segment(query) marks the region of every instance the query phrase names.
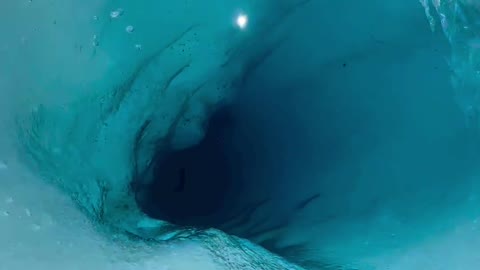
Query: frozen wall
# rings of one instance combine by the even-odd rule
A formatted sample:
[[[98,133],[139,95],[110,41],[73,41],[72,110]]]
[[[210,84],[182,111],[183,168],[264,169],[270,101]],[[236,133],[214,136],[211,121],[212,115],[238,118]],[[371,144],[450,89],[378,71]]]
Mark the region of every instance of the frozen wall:
[[[366,3],[347,1],[208,1],[136,1],[82,1],[5,1],[0,4],[1,54],[0,72],[2,136],[1,145],[0,239],[6,239],[0,252],[0,269],[85,269],[298,269],[331,269],[336,267],[370,269],[469,269],[478,256],[472,251],[479,240],[472,236],[476,228],[478,136],[466,118],[449,80],[451,71],[444,59],[451,51],[443,33],[431,32],[422,5],[415,1],[370,1]],[[155,220],[144,213],[146,192],[159,174],[168,180],[169,169],[155,171],[155,162],[171,152],[178,153],[201,144],[212,126],[211,116],[226,105],[235,121],[221,124],[229,131],[212,141],[229,141],[221,146],[234,170],[233,187],[225,190],[224,211],[234,216],[228,223],[202,222],[216,229],[177,226],[167,219]],[[210,147],[195,154],[209,170],[194,180],[206,197],[214,196],[210,172],[220,170],[207,161],[214,158]],[[236,24],[235,19],[244,12],[250,20],[244,30]],[[252,209],[237,215],[228,205],[252,207]],[[453,245],[460,252],[444,256]],[[180,201],[167,201],[174,209]]]
[[[10,1],[2,4],[4,32],[8,33],[3,48],[2,80],[4,108],[5,141],[6,170],[13,170],[17,158],[38,177],[56,187],[76,203],[79,209],[89,220],[87,227],[92,226],[100,236],[99,240],[74,226],[70,226],[73,239],[59,235],[58,246],[80,246],[73,253],[89,255],[96,250],[86,246],[117,241],[117,245],[127,245],[127,254],[138,244],[122,238],[137,237],[164,240],[191,235],[191,245],[202,246],[199,262],[175,258],[172,263],[154,257],[129,259],[116,262],[108,248],[96,267],[141,267],[150,260],[154,260],[152,267],[162,264],[182,270],[193,263],[198,267],[204,264],[205,269],[230,266],[235,268],[262,263],[271,268],[285,268],[288,264],[281,259],[249,244],[214,231],[199,232],[168,226],[161,221],[153,221],[138,210],[130,185],[137,182],[137,177],[147,182],[153,145],[157,144],[162,148],[162,140],[171,149],[180,149],[195,143],[203,136],[203,123],[217,104],[227,101],[233,84],[244,68],[241,58],[248,56],[255,44],[250,36],[274,30],[271,26],[284,18],[296,3],[286,3],[272,7],[274,21],[262,15],[269,3],[261,4],[212,2],[206,9],[202,3],[185,1],[166,4],[143,2],[139,5],[99,3],[27,2]],[[5,224],[15,228],[16,217],[22,211],[23,201],[11,201],[20,192],[7,189],[7,204],[15,202],[15,218],[5,213]],[[28,261],[23,259],[14,239],[7,247],[11,267],[23,268]],[[45,264],[38,264],[39,269],[57,266],[37,255],[42,249],[52,256],[56,251],[49,246],[31,249],[33,242],[26,242],[33,261],[42,260]],[[250,22],[266,26],[246,32],[235,25],[235,19],[241,12],[249,12]],[[70,267],[82,267],[79,260],[66,259],[65,263]],[[82,235],[93,242],[81,243],[74,237]],[[19,185],[27,191],[36,188],[27,182]],[[48,210],[41,208],[26,212],[44,213]],[[70,223],[71,216],[55,216]],[[174,253],[181,252],[181,245],[176,243]],[[154,250],[166,250],[160,242]],[[51,234],[52,230],[43,232],[44,237]],[[148,251],[148,247],[143,247],[141,254]],[[191,251],[182,255],[191,258]],[[51,191],[42,195],[52,197]],[[215,257],[217,262],[213,263],[209,257]],[[223,248],[218,254],[217,245]],[[36,230],[42,226],[33,224]]]
[[[253,169],[252,175],[260,175],[261,183],[256,182],[251,185],[275,186],[277,202],[273,207],[294,202],[302,196],[319,191],[321,195],[302,217],[309,216],[318,223],[314,226],[298,225],[303,235],[307,227],[315,238],[319,256],[325,255],[354,261],[367,269],[373,265],[380,269],[454,269],[471,266],[478,257],[471,249],[479,239],[472,237],[478,212],[475,208],[478,185],[477,175],[478,147],[476,131],[470,128],[456,99],[456,92],[450,84],[450,69],[444,57],[450,55],[450,47],[442,32],[431,32],[421,7],[414,3],[379,2],[355,5],[347,1],[339,1],[338,5],[330,4],[301,13],[295,22],[297,26],[290,36],[292,40],[277,50],[277,57],[272,57],[252,79],[241,108],[251,112],[257,127],[267,125],[264,130],[276,130],[275,135],[266,135],[257,148],[269,150],[263,152],[261,170]],[[253,99],[248,97],[261,91],[273,93]],[[459,252],[448,256],[449,245],[454,246]],[[263,114],[257,112],[261,106]],[[420,255],[426,252],[430,257]]]

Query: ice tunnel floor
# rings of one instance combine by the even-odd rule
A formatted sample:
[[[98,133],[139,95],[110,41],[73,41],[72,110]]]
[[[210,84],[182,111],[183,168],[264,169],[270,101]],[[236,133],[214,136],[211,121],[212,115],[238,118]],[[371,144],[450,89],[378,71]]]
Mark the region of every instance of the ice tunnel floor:
[[[439,211],[436,218],[426,217],[421,220],[400,220],[396,215],[389,212],[380,213],[367,217],[356,219],[333,220],[328,224],[323,224],[318,237],[322,239],[322,252],[326,254],[332,254],[346,265],[351,265],[358,269],[418,270],[443,270],[478,269],[480,265],[480,255],[477,251],[480,244],[480,211],[478,207],[478,198],[472,195],[470,198],[445,210]],[[478,188],[474,188],[471,194],[478,194]]]

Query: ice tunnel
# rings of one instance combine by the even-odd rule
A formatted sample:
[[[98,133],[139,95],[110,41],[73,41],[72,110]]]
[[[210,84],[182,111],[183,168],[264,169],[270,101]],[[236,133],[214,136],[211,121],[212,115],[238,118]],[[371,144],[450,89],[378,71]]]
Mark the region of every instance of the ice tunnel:
[[[473,0],[434,1],[396,0],[371,1],[279,0],[78,1],[66,0],[3,0],[0,4],[0,228],[0,269],[113,269],[210,270],[251,269],[437,270],[478,269],[480,265],[480,169],[479,39],[480,4]]]

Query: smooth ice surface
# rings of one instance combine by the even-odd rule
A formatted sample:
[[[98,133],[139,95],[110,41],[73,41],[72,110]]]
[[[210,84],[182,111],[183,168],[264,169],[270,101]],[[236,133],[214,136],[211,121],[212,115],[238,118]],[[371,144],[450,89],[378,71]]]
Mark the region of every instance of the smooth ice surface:
[[[296,0],[244,1],[170,1],[28,1],[4,0],[0,5],[0,188],[0,269],[302,269],[292,263],[303,264],[306,269],[343,269],[478,269],[480,173],[478,169],[477,60],[476,30],[479,9],[475,1],[348,1]],[[132,188],[153,182],[151,163],[156,153],[186,149],[201,141],[206,131],[206,123],[215,109],[229,103],[239,121],[232,137],[241,160],[242,193],[239,200],[259,200],[268,195],[269,201],[248,221],[240,221],[234,232],[265,224],[270,229],[244,240],[219,231],[171,226],[167,221],[148,218],[137,206]],[[444,32],[431,32],[439,22]],[[267,251],[256,244],[272,249]]]

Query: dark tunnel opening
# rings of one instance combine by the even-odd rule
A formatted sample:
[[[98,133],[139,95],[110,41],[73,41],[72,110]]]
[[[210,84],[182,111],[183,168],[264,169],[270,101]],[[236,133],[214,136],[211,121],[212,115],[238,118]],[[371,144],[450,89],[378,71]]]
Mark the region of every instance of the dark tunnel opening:
[[[278,209],[264,206],[276,203],[270,199],[275,196],[275,183],[264,177],[275,162],[271,158],[268,140],[273,141],[274,134],[264,126],[259,125],[257,119],[252,118],[256,115],[260,118],[261,113],[240,111],[238,107],[244,107],[244,101],[239,98],[238,102],[220,107],[210,116],[204,137],[199,143],[185,149],[170,151],[157,160],[153,167],[153,181],[141,189],[142,199],[139,203],[144,212],[154,218],[164,220],[176,225],[200,228],[214,228],[223,230],[227,233],[248,238],[275,227],[286,225],[288,213],[284,212],[280,215]],[[315,194],[298,204],[303,207],[319,195]],[[288,129],[289,125],[283,126]]]
[[[272,70],[268,67],[253,74],[237,92],[231,102],[222,106],[212,113],[208,120],[204,136],[200,142],[188,148],[172,151],[162,155],[153,166],[153,182],[135,191],[142,196],[137,202],[142,210],[152,218],[167,221],[180,227],[193,227],[197,229],[213,228],[248,240],[286,259],[309,269],[315,269],[320,264],[323,268],[323,258],[309,258],[309,239],[286,240],[291,229],[291,225],[305,209],[310,209],[321,200],[323,195],[317,189],[301,178],[292,178],[291,174],[299,171],[308,175],[312,171],[299,164],[310,166],[313,160],[308,161],[312,155],[308,138],[311,128],[300,121],[291,109],[300,96],[291,85],[278,86],[267,81],[263,75],[271,76]],[[325,154],[324,163],[311,168],[323,170],[339,145],[326,142],[322,147]],[[274,92],[278,95],[275,101],[270,98]]]
[[[146,199],[143,206],[145,212],[152,217],[165,220],[180,226],[209,227],[217,227],[222,218],[223,213],[232,200],[232,190],[238,180],[233,171],[238,167],[236,154],[231,150],[232,140],[232,132],[235,125],[235,121],[230,107],[224,106],[216,111],[210,118],[204,138],[197,144],[185,149],[170,152],[156,162],[153,174],[154,180],[147,188]]]
[[[276,166],[268,153],[268,140],[272,141],[273,132],[259,119],[262,113],[253,111],[245,112],[245,102],[254,102],[250,99],[244,100],[240,97],[234,103],[222,107],[214,112],[209,119],[204,138],[197,144],[185,149],[170,152],[157,161],[154,167],[153,182],[141,189],[143,199],[138,202],[143,211],[151,217],[169,222],[180,227],[193,227],[197,229],[205,229],[212,228],[221,230],[228,234],[247,239],[290,261],[311,269],[318,269],[310,267],[323,263],[305,258],[308,242],[301,241],[287,244],[282,243],[283,237],[282,231],[287,229],[295,214],[315,203],[321,195],[313,190],[295,203],[284,205],[274,198],[283,196],[275,188],[278,182],[286,179],[262,179],[262,169],[254,166],[265,167],[267,175],[269,170]],[[290,129],[291,125],[285,124],[284,129]]]

